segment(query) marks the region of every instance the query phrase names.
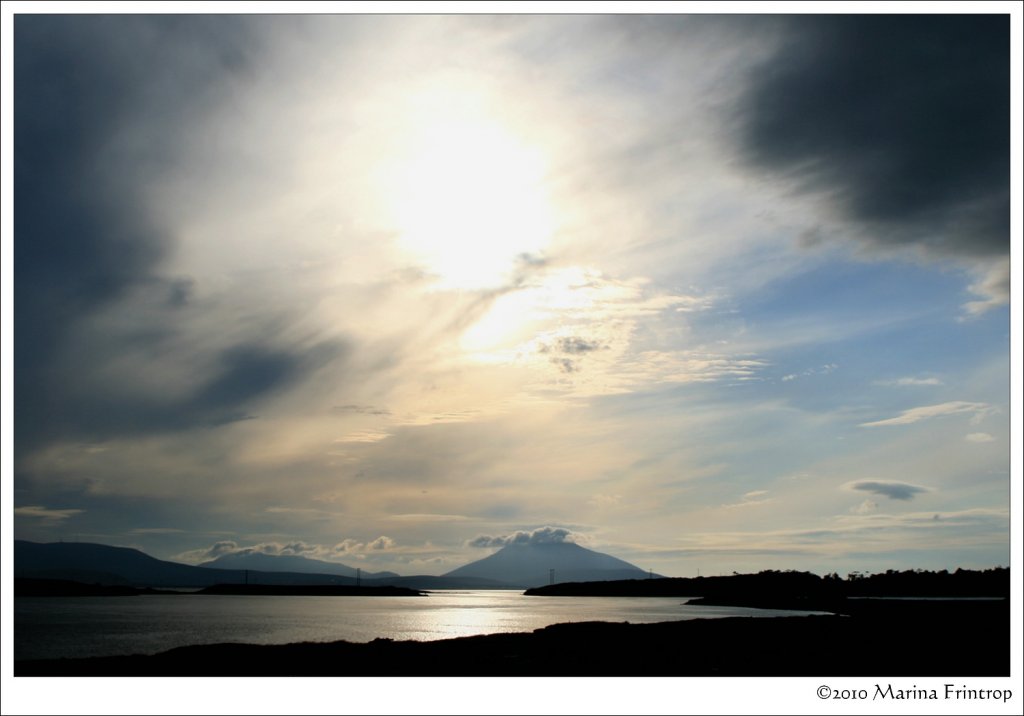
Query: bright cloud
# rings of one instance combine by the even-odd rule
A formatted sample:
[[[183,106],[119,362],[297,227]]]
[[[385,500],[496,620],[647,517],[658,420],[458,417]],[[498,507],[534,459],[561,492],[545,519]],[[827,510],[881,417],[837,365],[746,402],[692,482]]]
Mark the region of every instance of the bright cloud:
[[[904,387],[925,386],[935,386],[942,385],[942,381],[934,377],[904,377],[893,380],[876,381],[878,385]]]
[[[543,527],[530,531],[518,531],[511,534],[494,536],[488,535],[480,535],[468,541],[468,546],[480,548],[503,547],[512,544],[544,544],[568,542],[575,542],[577,538],[571,531],[563,528]]]
[[[875,427],[912,424],[924,420],[947,415],[966,414],[971,415],[972,423],[976,422],[992,411],[992,406],[984,403],[957,401],[953,401],[945,403],[919,407],[906,410],[896,417],[861,424],[860,427]]]

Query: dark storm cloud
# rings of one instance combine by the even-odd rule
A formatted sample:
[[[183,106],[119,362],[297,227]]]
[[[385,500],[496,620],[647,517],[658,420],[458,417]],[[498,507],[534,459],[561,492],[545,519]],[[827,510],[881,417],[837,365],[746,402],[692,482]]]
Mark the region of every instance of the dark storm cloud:
[[[859,481],[849,485],[850,489],[882,495],[891,499],[900,500],[912,500],[916,494],[927,492],[926,488],[906,483],[882,481]]]
[[[776,54],[754,71],[740,109],[741,144],[748,159],[760,167],[790,173],[802,191],[827,194],[844,215],[860,225],[869,241],[880,246],[920,245],[943,253],[977,257],[1005,255],[1009,246],[1009,131],[1010,89],[1009,20],[1007,15],[969,16],[964,15],[854,16],[798,16],[788,20],[790,31]]]
[[[172,315],[191,310],[195,281],[161,274],[160,263],[173,246],[173,229],[156,223],[146,214],[144,196],[150,185],[177,160],[197,118],[221,99],[233,81],[245,81],[262,46],[258,19],[223,16],[70,16],[19,15],[15,19],[14,109],[15,235],[15,407],[18,423],[16,445],[19,453],[50,440],[222,423],[246,417],[248,402],[297,380],[301,371],[320,363],[331,347],[284,349],[239,336],[232,345],[213,347],[213,375],[195,377],[199,387],[190,395],[141,396],[128,385],[106,385],[94,377],[121,355],[154,356],[177,340]],[[96,330],[93,319],[100,310],[129,297],[145,331],[115,335]]]
[[[20,15],[15,20],[15,249],[18,350],[36,357],[53,349],[66,325],[140,281],[153,280],[156,263],[164,253],[169,237],[140,213],[133,198],[162,164],[173,157],[181,123],[221,75],[245,64],[246,25],[224,19],[123,16],[52,16]],[[127,130],[142,127],[153,141],[140,142],[130,154],[117,148]]]
[[[188,406],[190,412],[197,414],[209,413],[215,415],[225,407],[243,405],[255,398],[291,382],[300,368],[298,359],[294,355],[275,351],[256,345],[241,345],[227,350],[221,357],[221,372],[199,391]]]

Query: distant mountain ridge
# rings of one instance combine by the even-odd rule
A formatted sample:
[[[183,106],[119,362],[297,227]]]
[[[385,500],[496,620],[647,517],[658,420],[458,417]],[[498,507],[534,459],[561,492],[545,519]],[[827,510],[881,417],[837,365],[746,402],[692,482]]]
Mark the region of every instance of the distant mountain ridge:
[[[444,577],[471,577],[500,580],[522,588],[535,587],[548,584],[552,579],[556,582],[581,582],[635,579],[645,579],[653,575],[621,559],[585,548],[572,542],[513,543],[506,545],[492,555],[446,573]]]
[[[226,556],[198,566],[157,559],[136,549],[91,543],[39,543],[15,540],[14,577],[35,579],[62,579],[91,584],[143,587],[204,587],[217,584],[316,585],[352,585],[356,582],[354,569],[345,565],[290,555],[266,555],[259,553]],[[400,576],[391,572],[361,572],[361,584],[365,586],[398,586],[417,589],[518,589],[547,585],[553,576],[556,582],[577,582],[642,579],[652,575],[623,560],[566,541],[535,544],[509,544],[491,555],[439,576],[429,575]]]
[[[255,570],[271,572],[286,572],[320,574],[330,574],[355,578],[358,570],[345,564],[314,559],[298,555],[273,555],[260,552],[250,551],[224,554],[213,560],[201,563],[200,567],[207,568]],[[377,573],[359,569],[361,579],[385,579],[399,577],[397,573],[385,571]]]
[[[140,587],[205,587],[217,584],[238,584],[245,583],[273,585],[353,585],[357,581],[351,576],[303,571],[281,571],[246,568],[228,569],[207,565],[201,566],[189,565],[157,559],[135,549],[92,543],[38,543],[16,539],[14,553],[14,577],[31,579],[69,580],[83,584]],[[508,589],[516,587],[501,580],[471,577],[447,577],[431,575],[399,576],[389,572],[363,573],[361,583],[365,586],[397,586],[415,589]],[[307,559],[304,568],[311,570],[317,561]],[[297,562],[275,562],[263,563],[293,565]]]
[[[338,575],[283,572],[266,572],[250,570],[248,576],[245,570],[208,568],[156,559],[136,549],[89,543],[38,543],[16,540],[14,554],[14,571],[16,577],[33,578],[66,579],[87,583],[158,587],[203,587],[219,583],[241,583],[247,580],[269,584],[353,584],[355,579]]]

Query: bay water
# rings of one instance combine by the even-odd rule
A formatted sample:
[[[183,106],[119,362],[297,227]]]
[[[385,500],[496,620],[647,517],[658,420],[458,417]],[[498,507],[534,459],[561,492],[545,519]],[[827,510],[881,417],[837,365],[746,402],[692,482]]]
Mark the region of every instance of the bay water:
[[[556,623],[590,621],[643,623],[734,616],[768,617],[809,613],[735,607],[687,606],[681,597],[544,597],[523,595],[521,591],[485,590],[437,590],[425,596],[377,597],[217,595],[188,594],[117,597],[19,597],[14,599],[14,659],[70,658],[154,653],[185,645],[231,642],[265,644],[338,641],[367,642],[381,637],[396,640],[431,640],[504,632],[527,632]]]

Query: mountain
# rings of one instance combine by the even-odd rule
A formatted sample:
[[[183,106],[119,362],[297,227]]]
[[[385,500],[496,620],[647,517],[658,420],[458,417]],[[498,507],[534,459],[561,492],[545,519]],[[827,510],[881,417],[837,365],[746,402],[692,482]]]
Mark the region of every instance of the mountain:
[[[548,542],[544,543],[509,544],[487,557],[446,573],[444,577],[470,577],[496,580],[518,587],[534,587],[548,584],[552,576],[550,570],[554,570],[554,581],[559,583],[618,580],[627,579],[647,579],[650,575],[634,565],[606,554],[587,549],[571,542]]]
[[[222,555],[216,559],[199,565],[204,568],[255,570],[270,572],[282,572],[328,574],[356,578],[357,569],[344,564],[313,559],[295,555],[271,555],[258,552],[242,552]],[[369,572],[363,569],[360,576],[364,579],[387,579],[397,577],[395,572]]]
[[[14,554],[14,576],[21,578],[62,579],[92,584],[144,587],[203,587],[218,583],[280,585],[355,584],[354,569],[338,564],[294,556],[237,555],[248,559],[226,560],[222,558],[199,566],[189,565],[157,559],[135,549],[90,543],[38,543],[16,540]],[[560,543],[512,544],[487,557],[440,576],[423,575],[402,577],[389,572],[362,573],[362,584],[369,587],[391,585],[417,589],[508,589],[541,586],[549,583],[552,568],[556,582],[600,581],[645,578],[649,575],[628,562],[566,542]]]
[[[88,543],[38,543],[16,540],[14,554],[15,577],[32,578],[65,579],[96,584],[111,584],[158,587],[201,587],[219,583],[301,584],[354,584],[354,579],[339,575],[210,568],[183,564],[157,559],[135,549]]]

